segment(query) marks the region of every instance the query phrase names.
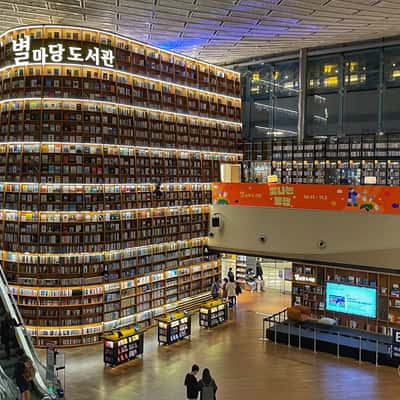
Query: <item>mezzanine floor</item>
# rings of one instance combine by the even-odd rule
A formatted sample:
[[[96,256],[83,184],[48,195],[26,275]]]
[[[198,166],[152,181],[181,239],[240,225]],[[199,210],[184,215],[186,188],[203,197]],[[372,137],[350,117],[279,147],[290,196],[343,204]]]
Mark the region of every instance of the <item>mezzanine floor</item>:
[[[289,296],[282,295],[275,291],[268,291],[264,293],[246,293],[241,296],[239,305],[230,322],[212,331],[199,330],[197,317],[193,321],[193,335],[191,341],[168,347],[159,347],[156,342],[155,328],[145,334],[145,353],[143,358],[114,369],[104,367],[102,360],[102,346],[100,345],[65,350],[67,366],[66,395],[67,400],[123,400],[127,399],[172,400],[185,399],[183,383],[185,374],[195,361],[201,368],[209,367],[219,387],[217,394],[217,400],[262,400],[266,399],[299,400],[362,400],[392,400],[399,398],[400,379],[395,369],[387,367],[377,367],[368,363],[359,364],[353,359],[338,359],[331,355],[296,349],[261,341],[262,329],[262,316],[258,313],[270,313],[278,311],[286,307],[290,300]]]

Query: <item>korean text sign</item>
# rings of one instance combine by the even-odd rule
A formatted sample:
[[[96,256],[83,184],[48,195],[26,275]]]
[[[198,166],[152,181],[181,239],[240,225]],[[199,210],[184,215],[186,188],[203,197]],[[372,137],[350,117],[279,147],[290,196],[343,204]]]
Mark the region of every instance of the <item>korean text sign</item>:
[[[114,68],[114,63],[115,57],[112,49],[101,49],[95,46],[91,47],[84,51],[81,47],[65,46],[61,43],[55,44],[49,44],[45,47],[41,47],[33,49],[31,45],[31,40],[30,36],[25,36],[16,40],[12,40],[12,48],[14,55],[14,59],[15,65],[26,65],[30,62],[37,63],[83,63],[88,62],[97,66],[101,66],[110,68]]]
[[[329,185],[307,184],[268,184],[246,183],[218,183],[213,185],[212,193],[213,199],[213,204],[220,204],[290,208],[337,211],[395,214],[400,214],[400,187],[379,186],[371,185]]]

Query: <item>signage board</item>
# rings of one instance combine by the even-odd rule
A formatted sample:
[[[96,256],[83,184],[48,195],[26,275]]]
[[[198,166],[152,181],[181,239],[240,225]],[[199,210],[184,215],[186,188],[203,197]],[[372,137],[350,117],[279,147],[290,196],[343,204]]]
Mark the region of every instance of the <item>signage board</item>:
[[[62,43],[49,44],[45,47],[32,48],[30,36],[25,36],[12,41],[12,49],[14,57],[14,64],[18,66],[28,65],[30,63],[39,63],[43,64],[50,63],[87,63],[102,67],[114,68],[114,63],[115,57],[112,49],[102,49],[95,46],[84,49],[78,46],[66,46]]]

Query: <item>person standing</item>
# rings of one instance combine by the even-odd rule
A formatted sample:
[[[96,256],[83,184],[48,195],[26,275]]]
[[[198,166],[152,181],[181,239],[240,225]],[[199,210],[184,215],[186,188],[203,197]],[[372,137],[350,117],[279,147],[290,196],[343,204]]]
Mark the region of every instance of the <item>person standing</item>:
[[[208,368],[205,368],[203,371],[202,378],[199,383],[200,393],[200,400],[216,400],[216,395],[217,389],[218,389],[215,381],[211,376],[210,372]]]
[[[229,305],[230,309],[234,304],[236,304],[236,286],[234,281],[229,281],[226,286],[228,301],[229,299]]]
[[[228,279],[226,278],[224,278],[222,288],[222,299],[225,300],[227,299],[227,289]]]
[[[237,298],[242,292],[242,289],[240,283],[238,282],[236,282],[236,285],[235,290]]]
[[[228,274],[227,274],[229,281],[234,281],[235,279],[234,274],[232,270],[232,268],[229,268]]]
[[[215,277],[215,279],[211,287],[211,294],[213,299],[217,299],[219,296],[220,286],[218,277]]]
[[[17,353],[17,361],[15,367],[14,376],[21,395],[21,400],[31,400],[31,382],[34,378],[35,374],[36,373],[31,360],[25,354],[20,348]]]
[[[256,266],[255,277],[256,279],[260,278],[260,280],[263,280],[263,270],[259,261],[257,261]]]
[[[188,399],[197,399],[198,397],[199,389],[199,385],[196,376],[198,374],[199,370],[199,366],[195,364],[192,367],[191,372],[187,374],[185,378],[184,385],[186,386],[187,398]]]
[[[15,321],[11,317],[9,313],[6,313],[4,319],[1,323],[1,340],[3,345],[4,343],[6,353],[8,358],[10,357],[10,342],[14,342],[15,334],[14,330],[17,325]]]

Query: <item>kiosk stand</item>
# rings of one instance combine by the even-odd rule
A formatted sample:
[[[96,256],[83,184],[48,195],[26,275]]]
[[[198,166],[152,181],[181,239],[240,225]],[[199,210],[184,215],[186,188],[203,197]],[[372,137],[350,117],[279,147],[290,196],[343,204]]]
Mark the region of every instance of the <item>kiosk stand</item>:
[[[199,312],[199,322],[201,327],[211,328],[224,323],[228,318],[228,303],[221,300],[220,298],[216,300],[211,300],[201,306]]]
[[[114,367],[134,359],[138,356],[143,354],[144,348],[144,332],[139,331],[138,327],[133,328],[123,328],[110,334],[111,335],[104,336],[104,364]]]
[[[157,318],[158,326],[158,343],[170,345],[180,340],[190,337],[191,333],[191,317],[185,312],[174,312],[163,315]]]

